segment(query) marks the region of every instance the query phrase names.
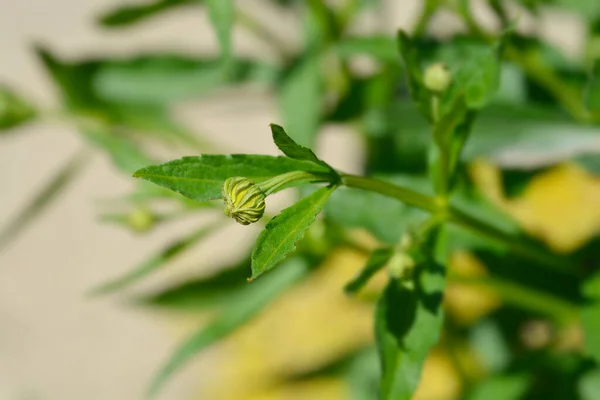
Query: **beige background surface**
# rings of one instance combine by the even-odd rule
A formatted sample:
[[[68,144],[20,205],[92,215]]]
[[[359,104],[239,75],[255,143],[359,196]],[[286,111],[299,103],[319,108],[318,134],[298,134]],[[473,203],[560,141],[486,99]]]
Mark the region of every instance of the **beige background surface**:
[[[121,297],[93,299],[85,298],[85,292],[94,285],[123,272],[145,257],[155,247],[189,228],[196,221],[185,221],[170,228],[140,238],[111,225],[97,223],[98,200],[125,193],[131,184],[130,178],[119,175],[102,155],[97,153],[76,184],[7,250],[0,254],[0,400],[30,399],[59,400],[127,400],[140,398],[148,379],[194,322],[124,306]],[[93,26],[94,15],[121,2],[107,0],[0,0],[0,82],[7,82],[24,91],[48,108],[56,106],[54,89],[30,51],[32,43],[41,41],[63,56],[82,56],[86,54],[129,54],[144,49],[178,49],[189,52],[217,52],[217,45],[202,11],[178,10],[129,30],[108,32]],[[82,143],[73,129],[55,123],[34,125],[0,140],[0,226],[7,222],[35,191]],[[179,110],[182,119],[195,130],[208,135],[233,152],[276,153],[267,131],[267,123],[278,120],[273,101],[268,93],[254,90],[247,93],[226,93],[214,98],[187,104]],[[232,240],[251,243],[257,231],[233,225],[161,275],[149,280],[142,288],[204,271],[221,260],[234,258],[229,245]],[[359,167],[361,155],[357,142],[340,135],[340,128],[328,127],[318,150],[336,166],[352,171]],[[364,18],[360,29],[390,33],[401,26],[406,27],[416,13],[418,1],[388,1],[385,9]],[[293,46],[297,41],[294,31],[297,16],[275,13],[261,1],[243,0],[239,5],[264,19]],[[163,393],[161,399],[186,399],[195,391],[200,374],[197,367],[191,367],[176,376]],[[240,53],[269,52],[268,47],[236,29],[235,46]],[[547,29],[563,46],[572,51],[575,45],[554,29]]]

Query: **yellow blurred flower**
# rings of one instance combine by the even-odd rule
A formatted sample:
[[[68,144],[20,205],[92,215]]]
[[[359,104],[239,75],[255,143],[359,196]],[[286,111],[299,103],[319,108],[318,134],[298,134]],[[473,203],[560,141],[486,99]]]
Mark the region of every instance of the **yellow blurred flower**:
[[[541,239],[556,251],[565,252],[575,250],[600,231],[600,180],[577,166],[570,164],[559,165],[536,177],[530,182],[521,195],[513,199],[507,199],[502,191],[500,171],[494,166],[483,161],[475,162],[472,171],[473,178],[482,191],[491,202],[517,220],[528,233]]]
[[[358,252],[344,249],[334,251],[319,269],[305,281],[279,298],[254,320],[242,328],[220,345],[218,355],[212,354],[212,364],[219,366],[211,371],[210,384],[197,399],[226,400],[296,398],[289,395],[281,397],[280,393],[290,393],[291,388],[280,386],[280,381],[288,375],[303,373],[327,364],[343,355],[372,343],[372,305],[346,295],[342,291],[343,286],[366,261],[366,257]],[[340,393],[339,384],[328,380],[296,386],[301,392],[305,390],[314,393],[322,391],[322,395],[313,394],[308,397],[296,397],[315,399],[344,399],[344,395],[329,396],[324,393]]]
[[[446,309],[456,322],[463,325],[469,325],[473,323],[483,316],[496,309],[501,305],[498,295],[491,289],[484,284],[470,281],[474,278],[484,278],[487,274],[486,268],[475,256],[468,252],[463,251],[459,251],[452,254],[449,264],[449,273],[451,277],[448,283],[445,295],[445,305]],[[460,278],[464,278],[470,282],[467,283],[461,283]]]

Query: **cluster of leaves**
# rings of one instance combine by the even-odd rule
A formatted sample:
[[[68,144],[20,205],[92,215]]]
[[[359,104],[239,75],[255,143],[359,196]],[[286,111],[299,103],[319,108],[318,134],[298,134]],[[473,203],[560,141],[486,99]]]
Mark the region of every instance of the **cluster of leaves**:
[[[312,372],[347,376],[356,398],[409,399],[414,394],[429,350],[439,342],[452,349],[466,344],[479,356],[482,372],[473,377],[464,372],[463,396],[470,399],[561,398],[589,400],[595,398],[600,380],[600,269],[596,239],[567,255],[554,253],[481,197],[467,171],[471,162],[483,157],[502,167],[506,192],[515,196],[526,183],[558,162],[570,161],[596,175],[600,170],[596,151],[600,116],[600,90],[597,67],[600,8],[590,1],[519,1],[523,8],[534,15],[545,6],[560,6],[580,13],[587,29],[588,53],[575,63],[540,38],[523,35],[512,23],[507,0],[490,0],[489,5],[502,29],[491,33],[478,24],[467,1],[427,0],[412,33],[400,32],[396,38],[378,35],[357,36],[350,33],[354,20],[367,9],[381,6],[377,0],[345,1],[334,7],[319,1],[278,1],[273,7],[292,7],[304,17],[305,45],[295,53],[231,0],[160,0],[141,5],[124,7],[101,16],[99,24],[111,29],[129,27],[175,7],[205,8],[221,47],[221,55],[209,58],[174,54],[146,54],[127,59],[61,60],[47,49],[35,49],[42,63],[61,92],[64,108],[59,112],[76,126],[87,143],[109,155],[118,169],[159,186],[143,182],[125,199],[131,211],[107,215],[106,219],[142,232],[180,215],[221,208],[205,202],[220,198],[224,180],[239,175],[258,183],[296,170],[316,175],[328,183],[319,188],[299,191],[304,196],[267,222],[252,253],[239,264],[223,268],[218,273],[169,288],[138,300],[143,305],[177,309],[214,311],[212,319],[182,343],[153,380],[150,392],[155,395],[166,380],[197,353],[222,339],[259,314],[274,299],[318,269],[326,255],[340,246],[362,247],[349,234],[358,228],[368,231],[379,243],[362,271],[345,288],[350,295],[357,292],[381,269],[390,275],[375,305],[374,325],[381,370],[377,376],[357,379],[356,370],[367,369],[361,348],[337,361],[343,367]],[[285,128],[272,124],[273,141],[286,157],[251,155],[207,155],[186,157],[160,164],[145,148],[149,141],[185,147],[188,153],[204,153],[211,148],[170,116],[171,107],[179,101],[250,81],[267,84],[276,96]],[[348,124],[364,136],[367,158],[363,177],[337,172],[310,150],[322,125],[329,123]],[[465,327],[449,314],[445,319],[442,304],[446,284],[463,279],[465,284],[484,285],[496,291],[504,306]],[[114,292],[148,276],[219,228],[218,223],[202,227],[159,251],[128,273],[95,289],[95,293]],[[10,239],[74,178],[87,158],[77,153],[0,236],[0,245]],[[232,44],[232,28],[236,23],[268,42],[281,57],[279,64],[236,57]],[[559,333],[574,325],[584,331],[583,348],[561,350],[557,336],[535,347],[522,338],[522,329],[539,320]],[[10,89],[0,89],[0,129],[14,128],[44,115]],[[488,268],[486,278],[455,277],[448,269],[449,254],[460,249],[476,255]],[[443,39],[427,36],[430,22],[441,9],[458,14],[469,33]],[[443,61],[453,79],[446,91],[431,90],[424,70]],[[367,55],[377,67],[367,74],[353,70],[353,60]],[[164,215],[154,210],[155,202],[167,200],[175,210]]]

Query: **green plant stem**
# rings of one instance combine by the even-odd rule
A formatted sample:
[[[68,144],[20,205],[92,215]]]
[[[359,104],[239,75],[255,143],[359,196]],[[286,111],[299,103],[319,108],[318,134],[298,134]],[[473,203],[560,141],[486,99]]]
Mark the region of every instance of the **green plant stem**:
[[[267,29],[267,28],[251,15],[243,11],[238,8],[236,16],[239,24],[252,33],[261,40],[268,44],[271,48],[275,50],[282,59],[287,60],[291,59],[292,55],[290,54],[289,47],[286,43],[278,39],[278,35],[274,34]]]
[[[397,186],[387,182],[371,178],[345,174],[341,176],[342,184],[351,187],[378,193],[390,197],[396,198],[404,203],[433,213],[439,211],[439,207],[434,198],[409,189]]]
[[[569,272],[570,265],[558,257],[550,255],[538,248],[528,244],[521,239],[484,222],[460,210],[430,196],[380,180],[352,175],[342,175],[341,183],[346,186],[373,192],[397,199],[404,203],[444,217],[446,221],[462,226],[504,245],[511,251],[528,259],[564,272]]]
[[[412,31],[412,36],[415,37],[422,36],[425,34],[431,20],[431,19],[437,10],[440,4],[440,0],[425,0],[423,3],[422,9],[416,24]]]

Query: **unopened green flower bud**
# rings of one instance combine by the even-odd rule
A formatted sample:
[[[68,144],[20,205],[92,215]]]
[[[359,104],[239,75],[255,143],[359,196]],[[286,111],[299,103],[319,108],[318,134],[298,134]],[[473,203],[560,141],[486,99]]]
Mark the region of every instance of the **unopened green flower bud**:
[[[265,195],[259,187],[259,186],[247,178],[243,177],[233,177],[225,180],[222,190],[222,195],[226,206],[225,211],[226,215],[234,219],[239,223],[243,225],[248,225],[257,221],[263,216],[265,209]]]
[[[137,207],[129,213],[127,217],[127,221],[129,225],[134,231],[139,232],[146,232],[154,225],[155,221],[155,217],[153,213],[149,210],[141,207]]]
[[[400,279],[404,279],[410,277],[412,273],[415,266],[415,262],[413,258],[408,254],[404,252],[396,252],[390,259],[387,264],[387,266],[389,273],[392,278]]]
[[[450,85],[452,80],[452,76],[446,65],[442,63],[431,64],[425,71],[424,78],[424,83],[427,89],[433,92],[441,93],[447,90]]]

